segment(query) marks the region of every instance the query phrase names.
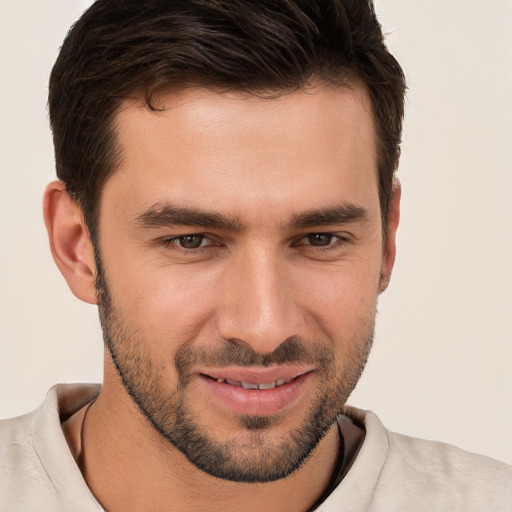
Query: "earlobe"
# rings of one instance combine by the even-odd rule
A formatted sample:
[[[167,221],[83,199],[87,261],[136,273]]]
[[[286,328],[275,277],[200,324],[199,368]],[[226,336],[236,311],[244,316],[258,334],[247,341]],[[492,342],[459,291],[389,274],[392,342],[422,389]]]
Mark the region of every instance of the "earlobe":
[[[396,254],[396,235],[400,218],[401,185],[397,177],[395,178],[393,186],[393,194],[391,206],[389,211],[386,232],[387,235],[380,280],[380,292],[385,291],[389,284]]]
[[[51,251],[56,264],[67,282],[70,289],[76,297],[88,303],[97,304],[95,285],[96,270],[93,249],[89,234],[79,207],[74,200],[70,197],[61,181],[56,181],[49,184],[44,192],[43,210],[44,218],[48,234]]]

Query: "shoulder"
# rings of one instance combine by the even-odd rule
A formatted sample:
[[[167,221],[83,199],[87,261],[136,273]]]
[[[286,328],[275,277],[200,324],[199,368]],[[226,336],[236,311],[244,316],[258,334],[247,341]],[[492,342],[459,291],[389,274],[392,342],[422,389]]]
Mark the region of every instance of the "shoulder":
[[[0,466],[2,469],[9,464],[20,459],[21,454],[33,451],[33,441],[31,427],[33,417],[33,413],[9,419],[0,420]]]
[[[404,480],[404,494],[422,496],[425,500],[425,509],[433,510],[496,511],[512,510],[512,467],[504,463],[485,456],[468,452],[449,444],[418,439],[388,431],[389,447],[388,456],[382,472],[382,484],[387,487],[393,482]]]
[[[44,510],[101,510],[87,488],[70,452],[60,425],[61,418],[70,414],[99,391],[99,386],[58,385],[50,390],[44,403],[35,411],[19,417],[0,421],[0,511],[19,511],[28,512]]]
[[[38,493],[43,494],[51,492],[51,484],[48,480],[47,476],[38,456],[33,435],[33,424],[36,414],[35,410],[34,412],[15,418],[0,421],[0,473],[2,477],[0,481],[0,509],[11,510],[20,510],[16,501],[23,504],[24,498],[33,488],[33,483],[37,481],[39,489]]]
[[[366,438],[350,470],[332,496],[332,505],[342,503],[353,503],[345,510],[381,512],[411,512],[501,512],[512,510],[512,466],[484,456],[471,453],[445,443],[423,440],[392,432],[386,429],[374,413],[347,407],[347,415],[366,429]],[[326,511],[332,510],[327,506]]]

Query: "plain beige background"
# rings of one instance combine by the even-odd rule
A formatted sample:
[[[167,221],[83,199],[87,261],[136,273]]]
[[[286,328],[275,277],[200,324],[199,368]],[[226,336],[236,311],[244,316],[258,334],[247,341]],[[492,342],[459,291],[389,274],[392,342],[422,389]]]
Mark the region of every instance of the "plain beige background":
[[[376,411],[390,429],[417,436],[445,441],[512,463],[512,226],[512,0],[377,0],[376,5],[391,47],[405,69],[410,86],[400,176],[404,188],[398,258],[391,286],[381,300],[375,346],[366,372],[349,403]],[[45,184],[54,177],[52,148],[46,113],[47,78],[59,46],[68,27],[88,2],[76,0],[0,0],[0,418],[20,414],[38,406],[51,384],[64,381],[97,381],[101,379],[102,341],[95,308],[75,300],[51,260],[41,215],[41,198]]]

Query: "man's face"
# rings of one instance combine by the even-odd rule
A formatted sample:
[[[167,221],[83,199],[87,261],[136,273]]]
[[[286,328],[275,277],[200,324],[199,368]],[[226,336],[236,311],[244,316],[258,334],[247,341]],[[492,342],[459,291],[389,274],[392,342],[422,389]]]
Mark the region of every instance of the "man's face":
[[[136,102],[126,103],[117,116],[117,129],[124,156],[119,169],[106,184],[102,193],[99,238],[101,261],[98,278],[99,304],[106,342],[126,389],[155,428],[200,468],[217,477],[240,481],[268,481],[281,478],[298,468],[333,423],[361,374],[371,344],[381,272],[388,273],[392,264],[383,252],[373,126],[368,98],[360,87],[303,91],[271,99],[193,89],[159,98],[164,110],[155,114]]]

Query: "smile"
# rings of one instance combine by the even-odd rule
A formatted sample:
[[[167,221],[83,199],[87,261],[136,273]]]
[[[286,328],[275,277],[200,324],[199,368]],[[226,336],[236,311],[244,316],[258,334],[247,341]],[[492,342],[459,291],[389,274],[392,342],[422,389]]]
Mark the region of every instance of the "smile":
[[[240,387],[244,389],[257,390],[267,390],[279,387],[292,381],[295,378],[285,379],[279,379],[275,381],[266,383],[252,383],[221,378],[217,378],[216,381],[219,383],[225,383],[229,385]]]
[[[234,368],[214,369],[199,373],[200,380],[206,387],[209,402],[211,397],[215,404],[221,404],[229,410],[237,414],[256,416],[267,416],[277,414],[294,405],[309,387],[308,383],[311,379],[315,369],[298,366],[294,367],[278,367],[262,369]]]

